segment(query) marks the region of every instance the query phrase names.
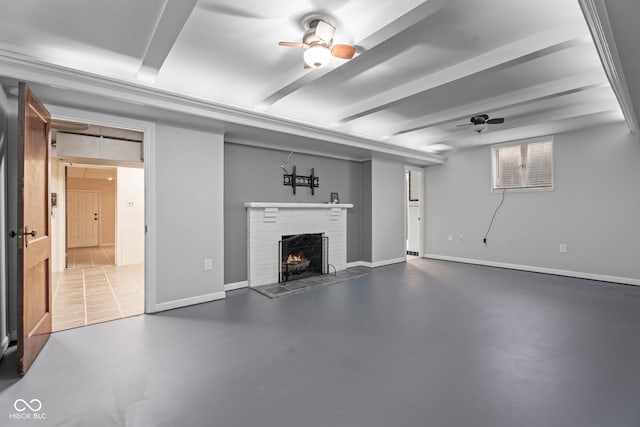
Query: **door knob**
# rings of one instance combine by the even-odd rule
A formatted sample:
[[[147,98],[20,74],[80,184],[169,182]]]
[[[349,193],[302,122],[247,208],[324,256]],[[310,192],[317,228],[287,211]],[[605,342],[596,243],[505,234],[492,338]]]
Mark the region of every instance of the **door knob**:
[[[10,237],[15,238],[13,237],[20,236],[25,236],[29,235],[36,238],[37,232],[36,230],[28,231],[28,227],[25,226],[25,230],[23,231],[18,232],[12,231],[10,233]]]
[[[35,230],[28,231],[28,226],[26,226],[25,225],[24,230],[21,234],[24,236],[28,236],[29,235],[33,237],[36,237],[37,233],[37,231]]]

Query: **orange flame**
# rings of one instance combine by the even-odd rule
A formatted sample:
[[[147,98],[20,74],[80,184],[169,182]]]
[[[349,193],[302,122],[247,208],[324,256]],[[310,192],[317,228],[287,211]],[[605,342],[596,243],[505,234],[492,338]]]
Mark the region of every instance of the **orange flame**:
[[[303,252],[299,252],[296,254],[293,253],[288,255],[286,262],[289,263],[295,263],[300,261],[304,259],[304,254]]]

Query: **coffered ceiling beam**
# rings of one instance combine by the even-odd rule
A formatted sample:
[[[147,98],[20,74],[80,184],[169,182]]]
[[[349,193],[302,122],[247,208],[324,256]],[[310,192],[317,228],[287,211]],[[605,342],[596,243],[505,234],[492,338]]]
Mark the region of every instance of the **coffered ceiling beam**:
[[[475,114],[488,113],[497,110],[503,111],[507,109],[527,105],[577,93],[584,92],[608,86],[603,80],[602,72],[598,71],[570,77],[497,96],[489,99],[440,112],[406,122],[391,130],[390,135],[395,136],[417,131],[450,122],[467,120]]]
[[[506,69],[576,46],[591,43],[590,39],[583,36],[581,27],[577,24],[567,24],[563,26],[541,32],[490,51],[486,53],[430,74],[398,87],[381,93],[363,101],[353,105],[342,112],[340,122],[345,123],[374,113],[385,109],[409,97],[462,79],[470,76],[493,72]]]
[[[171,49],[185,25],[198,0],[190,0],[170,1],[166,0],[163,9],[145,53],[138,74],[138,79],[149,84],[155,82],[159,71],[166,59]]]
[[[381,49],[380,45],[437,12],[448,4],[447,0],[429,0],[422,3],[358,42],[365,50],[354,58],[346,62],[340,62],[334,59],[328,66],[318,69],[311,69],[305,70],[300,67],[295,69],[289,74],[285,75],[276,81],[257,104],[256,109],[265,110],[281,99],[325,76],[331,74],[344,67],[353,67],[359,63],[364,63],[367,58],[373,58]]]
[[[260,113],[250,110],[208,101],[132,82],[99,76],[89,73],[39,61],[29,57],[0,49],[0,75],[23,81],[47,85],[64,90],[71,90],[101,96],[139,105],[153,107],[188,115],[253,127],[335,143],[366,150],[383,155],[414,158],[418,161],[433,164],[442,164],[446,159],[441,155],[395,146],[372,139],[325,127],[302,123]]]

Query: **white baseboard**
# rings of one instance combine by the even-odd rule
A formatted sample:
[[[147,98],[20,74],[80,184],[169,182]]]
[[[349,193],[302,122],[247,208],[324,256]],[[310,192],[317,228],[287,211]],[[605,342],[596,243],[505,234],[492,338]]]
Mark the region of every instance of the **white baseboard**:
[[[372,266],[375,268],[393,264],[402,263],[406,262],[406,257],[402,257],[400,258],[392,259],[374,262],[373,261]]]
[[[364,261],[358,261],[349,263],[346,264],[347,268],[360,267],[367,267],[372,268],[372,263]]]
[[[432,259],[450,261],[494,267],[518,270],[540,273],[600,281],[626,284],[640,286],[640,279],[597,274],[580,272],[542,267],[514,264],[464,258],[431,254],[426,254],[422,257]]]
[[[185,298],[167,302],[159,303],[155,305],[155,312],[158,312],[193,305],[223,299],[227,296],[224,291],[223,291],[213,293],[194,297]]]
[[[406,262],[406,257],[392,259],[374,262],[359,261],[347,263],[347,268],[356,267],[362,266],[372,268],[380,267],[393,264]]]
[[[241,281],[243,282],[238,282],[227,284],[224,285],[224,290],[225,292],[239,289],[249,287],[249,282],[247,281]]]

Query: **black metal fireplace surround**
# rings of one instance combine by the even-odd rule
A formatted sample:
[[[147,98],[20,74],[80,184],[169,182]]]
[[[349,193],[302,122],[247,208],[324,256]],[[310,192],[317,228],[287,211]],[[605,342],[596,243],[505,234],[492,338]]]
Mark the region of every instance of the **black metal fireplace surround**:
[[[328,238],[321,233],[303,234],[283,236],[280,242],[279,271],[279,282],[284,283],[289,281],[328,273]]]

